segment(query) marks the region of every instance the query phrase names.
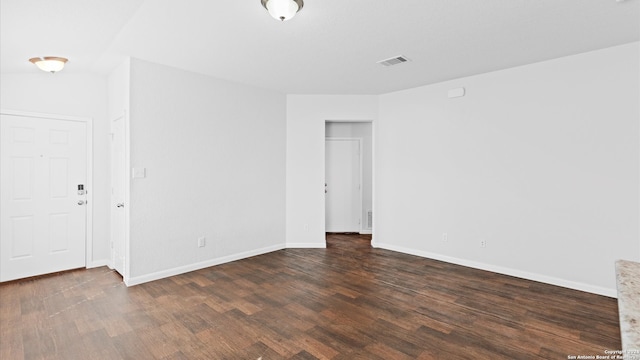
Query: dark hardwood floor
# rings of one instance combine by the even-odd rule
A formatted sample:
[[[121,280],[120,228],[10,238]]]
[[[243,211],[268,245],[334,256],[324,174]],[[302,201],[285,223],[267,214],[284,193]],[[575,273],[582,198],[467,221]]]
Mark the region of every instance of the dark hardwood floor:
[[[0,359],[259,359],[502,359],[567,359],[569,355],[602,355],[605,349],[620,349],[620,343],[616,300],[609,298],[393,252],[370,248],[370,236],[333,234],[328,236],[328,249],[288,249],[128,288],[123,285],[119,276],[107,268],[74,271],[0,285]]]

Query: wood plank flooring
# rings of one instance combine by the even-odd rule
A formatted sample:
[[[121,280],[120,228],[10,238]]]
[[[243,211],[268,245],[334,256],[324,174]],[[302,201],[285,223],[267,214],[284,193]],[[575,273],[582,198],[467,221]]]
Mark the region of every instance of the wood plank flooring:
[[[370,236],[330,234],[327,249],[287,249],[129,288],[123,285],[119,276],[107,268],[74,271],[0,285],[0,359],[259,359],[483,359],[567,359],[569,355],[602,355],[605,349],[619,350],[620,343],[616,300],[609,298],[370,247]]]

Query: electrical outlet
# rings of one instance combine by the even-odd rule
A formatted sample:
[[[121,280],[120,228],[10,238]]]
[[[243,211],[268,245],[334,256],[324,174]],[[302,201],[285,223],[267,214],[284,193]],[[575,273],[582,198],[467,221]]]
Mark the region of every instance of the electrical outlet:
[[[198,240],[198,247],[205,247],[206,245],[206,238],[204,237],[199,237]]]
[[[448,234],[446,233],[442,233],[442,240],[443,242],[447,242],[448,240]]]
[[[486,240],[482,239],[480,241],[480,247],[482,248],[486,248],[487,244]]]

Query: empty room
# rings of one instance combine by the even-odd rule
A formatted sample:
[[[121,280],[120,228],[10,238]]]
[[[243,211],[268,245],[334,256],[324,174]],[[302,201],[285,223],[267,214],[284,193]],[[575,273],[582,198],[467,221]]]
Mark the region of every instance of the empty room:
[[[640,359],[640,0],[386,0],[364,1],[320,0],[55,0],[1,0],[0,9],[0,359]]]

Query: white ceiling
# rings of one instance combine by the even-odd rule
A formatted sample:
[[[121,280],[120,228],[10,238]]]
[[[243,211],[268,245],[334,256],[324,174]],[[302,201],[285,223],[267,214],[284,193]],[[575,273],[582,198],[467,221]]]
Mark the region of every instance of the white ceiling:
[[[35,56],[64,56],[70,59],[65,72],[107,72],[125,55],[226,79],[289,93],[356,94],[378,94],[541,61],[632,42],[640,40],[640,0],[439,0],[305,0],[305,6],[295,18],[283,23],[273,20],[257,0],[1,0],[0,5],[0,71],[5,72],[38,72],[27,60]],[[391,67],[382,67],[376,61],[403,54],[413,61]]]

